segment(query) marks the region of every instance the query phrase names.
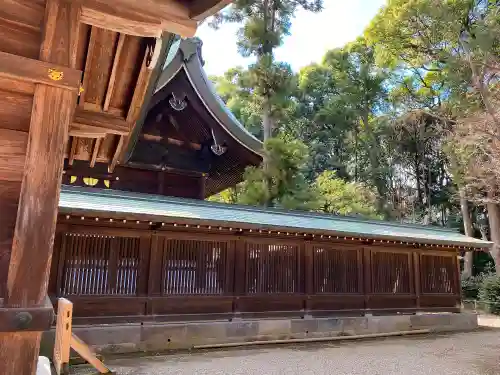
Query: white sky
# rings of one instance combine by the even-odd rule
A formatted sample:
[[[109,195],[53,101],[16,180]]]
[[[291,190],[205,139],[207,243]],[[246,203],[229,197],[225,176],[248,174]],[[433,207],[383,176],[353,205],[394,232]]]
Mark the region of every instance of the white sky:
[[[362,33],[364,29],[386,0],[324,0],[324,10],[317,14],[303,11],[299,11],[292,23],[291,35],[285,39],[284,45],[277,50],[276,55],[277,60],[288,62],[292,67],[296,71],[312,62],[319,62],[327,50],[341,46],[353,40]],[[236,44],[236,32],[238,25],[230,24],[222,25],[219,30],[210,29],[207,22],[200,26],[197,34],[203,41],[203,48],[202,52],[205,63],[205,69],[208,75],[221,75],[230,68],[240,65],[247,66],[252,60],[243,58],[238,54]]]

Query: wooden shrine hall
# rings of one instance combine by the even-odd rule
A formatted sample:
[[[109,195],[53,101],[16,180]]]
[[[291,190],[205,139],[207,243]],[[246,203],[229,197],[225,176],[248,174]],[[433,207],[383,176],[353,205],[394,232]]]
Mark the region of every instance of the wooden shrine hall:
[[[367,313],[381,315],[422,311],[459,312],[462,305],[458,252],[489,247],[489,242],[467,237],[453,231],[435,227],[415,226],[320,214],[259,208],[135,193],[77,187],[63,187],[59,207],[59,214],[48,293],[55,303],[57,297],[65,297],[74,302],[74,324],[155,322],[288,316],[361,316]]]
[[[198,199],[203,199],[241,181],[244,170],[247,166],[261,164],[262,143],[248,132],[227,109],[204,72],[200,39],[183,39],[176,37],[158,63],[161,67],[146,106],[128,135],[128,145],[119,158],[114,158],[123,146],[122,136],[109,133],[100,138],[90,138],[79,132],[74,132],[67,146],[63,184],[87,186]]]
[[[203,101],[196,84],[182,85],[182,77],[171,76],[171,84],[157,85],[164,71],[167,54],[178,36],[193,37],[200,22],[230,3],[226,0],[2,0],[0,8],[0,374],[34,374],[41,334],[53,323],[53,307],[47,297],[47,290],[62,177],[71,175],[68,183],[79,184],[85,179],[88,185],[106,184],[111,188],[159,194],[170,194],[201,198],[236,181],[243,164],[255,164],[260,160],[255,139],[246,144],[250,136],[233,133],[225,118],[218,118],[219,112]],[[178,73],[191,78],[189,67]],[[191,65],[190,56],[185,55],[183,65]],[[155,150],[155,159],[148,159],[149,150]],[[159,100],[152,103],[156,93]]]
[[[325,316],[460,311],[459,251],[492,245],[447,230],[350,219],[317,214],[289,212],[207,203],[203,199],[241,181],[244,168],[262,162],[262,146],[234,117],[217,96],[203,69],[201,42],[193,38],[199,23],[231,2],[227,0],[0,0],[0,374],[34,375],[42,333],[51,329],[57,298],[64,296],[74,303],[75,324],[163,322],[281,316]]]

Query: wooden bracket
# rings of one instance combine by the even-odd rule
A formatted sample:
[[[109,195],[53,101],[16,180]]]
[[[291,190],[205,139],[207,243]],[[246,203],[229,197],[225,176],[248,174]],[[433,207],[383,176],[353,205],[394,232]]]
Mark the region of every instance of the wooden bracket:
[[[30,331],[39,332],[49,330],[53,324],[55,315],[54,310],[49,298],[46,297],[45,302],[42,306],[25,308],[17,308],[3,307],[3,303],[0,299],[0,332],[9,332]]]

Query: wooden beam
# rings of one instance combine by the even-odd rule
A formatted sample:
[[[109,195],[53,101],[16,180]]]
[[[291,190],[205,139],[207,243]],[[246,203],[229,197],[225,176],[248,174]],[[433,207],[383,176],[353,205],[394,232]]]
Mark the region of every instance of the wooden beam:
[[[125,137],[126,136],[120,136],[120,138],[115,151],[114,155],[110,164],[108,168],[108,173],[113,173],[115,168],[119,161],[120,156],[124,145]]]
[[[131,129],[131,125],[122,119],[108,114],[90,111],[86,111],[80,108],[75,111],[75,115],[70,130],[88,130],[92,129],[104,133],[122,135],[128,135]]]
[[[113,62],[112,69],[107,88],[105,98],[103,109],[104,111],[108,111],[114,89],[117,71],[118,69],[118,64],[120,60],[121,54],[125,40],[126,36],[125,34],[119,34],[119,38]]]
[[[68,163],[69,165],[73,165],[76,153],[78,142],[78,137],[72,137],[71,141],[71,145],[70,152],[68,158]]]
[[[90,163],[90,167],[93,168],[95,165],[97,158],[100,146],[102,142],[103,138],[96,138],[94,145],[92,156]]]
[[[86,59],[84,69],[82,88],[79,99],[79,107],[83,108],[85,101],[86,92],[88,88],[90,80],[90,74],[91,64],[92,58],[95,52],[94,50],[96,45],[96,31],[92,26],[90,29],[89,43],[88,43]]]
[[[201,149],[201,145],[197,143],[186,142],[182,140],[180,140],[173,138],[165,137],[149,134],[141,134],[141,138],[147,141],[170,144],[179,146],[183,146],[185,145],[190,148],[194,150],[199,150]]]
[[[109,10],[101,7],[97,4],[89,4],[82,6],[82,22],[89,25],[125,34],[136,36],[157,38],[161,36],[162,30],[162,23],[160,18],[148,18],[137,16],[133,19],[126,15],[118,13],[113,13]]]
[[[127,118],[127,122],[133,125],[138,118],[140,114],[141,108],[144,101],[149,82],[152,74],[152,70],[148,68],[147,63],[148,59],[148,55],[154,53],[149,46],[145,53],[135,88],[133,97],[128,111]]]
[[[160,37],[163,31],[166,31],[180,35],[184,37],[190,37],[194,36],[197,28],[197,21],[189,18],[189,9],[184,2],[176,0],[144,0],[139,2],[135,0],[74,0],[82,5],[82,22],[91,25],[130,35],[145,37]]]
[[[221,10],[233,2],[233,0],[193,0],[190,4],[189,8],[190,12],[190,18],[199,21],[201,21],[213,15]]]
[[[82,71],[65,67],[59,65],[37,60],[29,59],[24,57],[18,56],[3,52],[0,52],[0,77],[4,78],[8,78],[21,81],[35,83],[41,83],[52,86],[67,89],[78,93],[80,87]]]
[[[68,129],[76,104],[79,82],[76,78],[70,89],[42,81],[38,81],[35,87],[24,171],[22,180],[8,274],[5,301],[5,308],[28,308],[41,306],[45,300],[47,289],[56,222],[65,146],[67,139]],[[72,69],[67,72],[69,76],[76,70],[73,58],[76,54],[74,41],[78,37],[72,34],[79,22],[79,12],[70,1],[59,0],[47,0],[40,59],[56,66],[64,66]],[[35,374],[38,357],[41,332],[14,332],[0,335],[0,374]]]

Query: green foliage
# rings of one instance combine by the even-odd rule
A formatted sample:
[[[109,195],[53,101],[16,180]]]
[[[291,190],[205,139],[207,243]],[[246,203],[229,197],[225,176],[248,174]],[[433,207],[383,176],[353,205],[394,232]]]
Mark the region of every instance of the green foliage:
[[[473,276],[469,276],[467,277],[462,275],[461,280],[462,299],[466,300],[477,300],[479,295],[479,291],[484,279],[484,274]]]
[[[493,274],[485,277],[483,281],[479,290],[478,296],[480,301],[484,302],[487,312],[498,315],[500,315],[500,275]]]
[[[247,168],[239,197],[239,203],[268,207],[279,207],[289,209],[309,210],[317,207],[317,200],[315,192],[307,183],[302,170],[308,158],[306,146],[297,140],[286,142],[279,138],[271,138],[265,142],[264,147],[267,163],[259,168],[253,167]]]
[[[244,56],[256,56],[256,63],[250,66],[248,70],[248,75],[252,89],[249,102],[256,105],[252,106],[256,114],[261,115],[264,141],[270,137],[287,106],[291,88],[294,84],[292,72],[288,64],[274,61],[274,50],[281,45],[285,36],[289,35],[292,19],[297,10],[301,8],[309,11],[318,12],[322,9],[322,0],[235,0],[229,8],[217,14],[212,22],[212,26],[217,27],[222,23],[226,22],[243,24],[238,33],[237,43],[239,52]]]
[[[320,210],[324,212],[340,215],[358,215],[369,218],[380,218],[376,211],[376,194],[370,189],[362,184],[349,182],[337,177],[335,172],[331,171],[326,171],[319,175],[315,182],[315,187],[318,193]]]

